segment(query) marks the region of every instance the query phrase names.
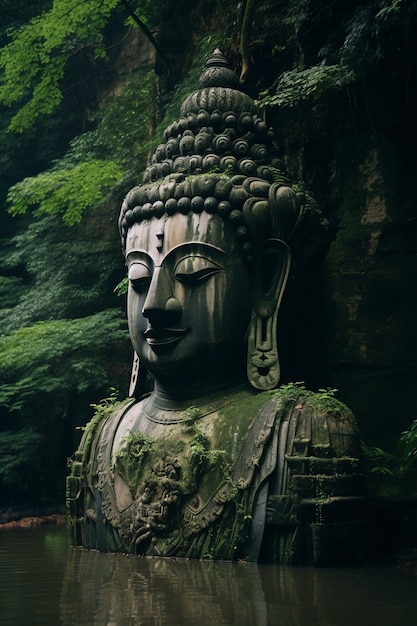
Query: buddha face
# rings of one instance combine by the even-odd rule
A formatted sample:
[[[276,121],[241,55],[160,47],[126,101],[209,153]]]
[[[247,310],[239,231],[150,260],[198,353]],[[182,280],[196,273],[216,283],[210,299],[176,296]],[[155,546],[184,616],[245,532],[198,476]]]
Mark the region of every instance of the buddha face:
[[[133,346],[144,366],[158,378],[192,378],[229,373],[241,359],[245,333],[250,321],[251,309],[250,289],[248,273],[230,224],[217,215],[190,213],[186,215],[178,213],[172,216],[153,217],[129,228],[126,244],[126,258],[129,278],[128,305],[129,330]]]

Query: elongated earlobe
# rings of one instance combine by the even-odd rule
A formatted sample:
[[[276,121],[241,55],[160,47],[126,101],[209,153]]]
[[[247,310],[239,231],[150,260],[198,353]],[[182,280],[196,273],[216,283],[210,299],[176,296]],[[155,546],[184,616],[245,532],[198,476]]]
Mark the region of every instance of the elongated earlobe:
[[[256,253],[253,264],[253,305],[251,322],[248,340],[247,376],[251,385],[258,390],[269,390],[276,387],[280,379],[280,369],[277,344],[277,323],[278,313],[288,276],[290,265],[290,251],[288,247],[281,239],[268,239]]]
[[[135,351],[133,360],[131,376],[129,388],[129,397],[138,399],[144,394],[145,390],[147,371],[146,369],[140,362],[139,356],[138,356]]]

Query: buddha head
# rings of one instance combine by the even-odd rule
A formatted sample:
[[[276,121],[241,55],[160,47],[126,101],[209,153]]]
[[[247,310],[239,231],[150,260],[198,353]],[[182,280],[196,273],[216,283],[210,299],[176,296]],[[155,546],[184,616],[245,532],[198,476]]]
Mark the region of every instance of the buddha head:
[[[304,211],[303,194],[291,185],[283,173],[271,131],[260,116],[252,99],[239,90],[239,80],[220,51],[216,50],[207,63],[200,80],[199,90],[184,100],[178,119],[165,130],[165,142],[158,146],[144,175],[143,184],[132,189],[123,202],[119,220],[119,227],[128,270],[128,312],[129,330],[136,357],[130,395],[137,395],[138,379],[137,365],[151,371],[157,379],[185,380],[200,379],[213,374],[227,378],[232,371],[239,371],[246,360],[246,376],[254,389],[265,390],[277,387],[280,376],[277,343],[277,315],[289,272],[291,238]]]

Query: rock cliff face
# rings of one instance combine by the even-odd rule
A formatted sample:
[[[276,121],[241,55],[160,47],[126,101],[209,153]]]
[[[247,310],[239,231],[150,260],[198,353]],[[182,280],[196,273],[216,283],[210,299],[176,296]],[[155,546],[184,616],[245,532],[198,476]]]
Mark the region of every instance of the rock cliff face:
[[[340,399],[354,410],[365,441],[389,448],[415,416],[416,338],[416,278],[415,247],[416,197],[415,44],[396,22],[391,27],[385,25],[376,44],[383,52],[370,62],[351,62],[357,77],[342,89],[326,88],[318,98],[295,98],[292,104],[264,108],[265,116],[279,139],[282,158],[294,177],[304,180],[319,206],[325,227],[322,233],[311,233],[304,245],[309,251],[304,267],[294,274],[279,321],[284,381],[304,380],[308,386],[338,388]],[[252,63],[245,88],[254,96],[275,83],[283,72],[335,62],[337,46],[333,40],[333,62],[331,50],[332,37],[339,38],[339,51],[347,46],[348,34],[360,37],[360,29],[348,31],[348,25],[377,4],[355,2],[347,7],[331,7],[319,11],[320,3],[304,3],[299,16],[290,2],[286,8],[259,1],[256,7],[249,36]],[[173,81],[185,76],[202,40],[215,36],[224,42],[223,50],[240,72],[239,41],[242,21],[231,3],[225,3],[223,12],[212,2],[203,2],[180,12],[158,26],[158,41],[171,65],[171,74],[167,76],[165,67],[149,52],[137,54],[137,64],[143,68],[144,54],[150,67],[156,66],[159,89],[169,94]],[[120,58],[117,72],[122,78],[125,71],[134,71],[131,40],[124,60]]]
[[[329,378],[333,386],[338,387],[359,417],[363,434],[366,440],[381,441],[384,446],[389,446],[392,436],[404,429],[412,420],[415,407],[415,369],[416,327],[415,294],[416,281],[415,268],[415,217],[412,206],[413,186],[407,184],[410,163],[406,157],[407,148],[404,141],[408,129],[397,127],[397,137],[390,137],[381,129],[371,133],[363,133],[356,140],[347,138],[342,145],[344,154],[341,158],[343,171],[340,189],[339,228],[321,271],[327,324],[323,329],[323,378]]]

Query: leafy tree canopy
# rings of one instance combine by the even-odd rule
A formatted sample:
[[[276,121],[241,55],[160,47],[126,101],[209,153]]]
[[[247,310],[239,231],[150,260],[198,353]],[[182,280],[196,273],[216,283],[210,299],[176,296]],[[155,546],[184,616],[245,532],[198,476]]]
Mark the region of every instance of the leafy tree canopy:
[[[259,107],[270,106],[291,107],[304,100],[313,100],[318,99],[325,93],[332,89],[340,89],[355,78],[354,72],[348,66],[338,65],[326,65],[322,64],[314,67],[302,70],[291,70],[287,72],[283,72],[276,84],[275,93],[270,94],[268,90],[260,94],[260,98],[257,102]]]
[[[12,500],[16,498],[38,498],[44,496],[55,498],[61,492],[64,482],[65,458],[68,453],[68,440],[73,434],[73,419],[78,425],[88,418],[85,407],[74,416],[70,408],[77,398],[97,398],[106,393],[111,385],[118,381],[117,369],[114,365],[114,354],[127,349],[126,323],[119,311],[109,309],[88,317],[68,320],[42,321],[17,330],[6,336],[0,336],[0,453],[2,461],[0,465],[0,496]]]
[[[33,485],[28,485],[28,478],[32,473],[39,453],[39,449],[43,442],[43,436],[31,427],[16,430],[10,430],[1,432],[0,445],[0,454],[2,461],[0,465],[0,492],[6,489],[15,490],[24,490]]]
[[[2,332],[6,333],[39,320],[77,318],[97,313],[101,309],[121,305],[112,292],[124,273],[124,266],[118,244],[115,219],[109,219],[109,211],[92,211],[82,225],[69,228],[56,216],[45,216],[41,219],[31,221],[28,225],[22,223],[22,231],[0,248],[0,294],[0,315]]]
[[[0,103],[9,106],[18,103],[19,107],[9,124],[9,130],[21,133],[32,125],[39,116],[51,113],[60,103],[63,97],[62,88],[62,81],[70,59],[85,50],[95,59],[103,59],[107,53],[105,32],[111,18],[119,11],[125,22],[136,25],[139,21],[143,26],[148,19],[155,20],[173,7],[173,0],[166,0],[155,3],[150,0],[75,0],[53,0],[48,9],[40,12],[23,25],[9,27],[8,33],[10,40],[0,51],[0,68],[4,71],[0,87]]]
[[[106,310],[88,317],[72,320],[43,321],[17,330],[6,336],[0,336],[0,405],[10,411],[32,410],[33,403],[41,404],[46,395],[62,395],[102,389],[109,385],[107,364],[111,359],[116,345],[127,341],[127,334],[123,317],[118,310]]]
[[[151,75],[138,72],[129,82],[121,93],[110,97],[98,112],[91,115],[91,122],[96,124],[96,128],[77,137],[72,141],[68,152],[49,169],[34,176],[27,177],[10,187],[7,197],[9,205],[9,213],[13,216],[25,214],[31,208],[36,215],[47,214],[59,214],[67,225],[72,226],[80,222],[85,211],[90,207],[98,208],[120,184],[145,166],[149,145],[149,133],[153,123],[153,83]]]
[[[60,85],[69,59],[83,48],[88,48],[96,58],[103,57],[106,51],[103,34],[103,30],[112,12],[118,4],[118,0],[91,0],[86,1],[54,0],[51,9],[33,17],[26,25],[10,29],[11,42],[0,50],[0,66],[3,70],[3,76],[0,88],[0,103],[9,106],[18,101],[22,105],[10,122],[10,130],[21,132],[28,128],[39,115],[48,114],[61,102],[62,96]]]
[[[91,159],[68,168],[56,168],[39,174],[35,177],[26,178],[12,187],[8,195],[8,200],[11,204],[10,214],[15,215],[24,214],[30,206],[35,206],[38,213],[61,213],[64,223],[70,226],[80,222],[85,209],[102,200],[105,193],[109,193],[123,177],[123,173],[118,164],[113,161]]]

